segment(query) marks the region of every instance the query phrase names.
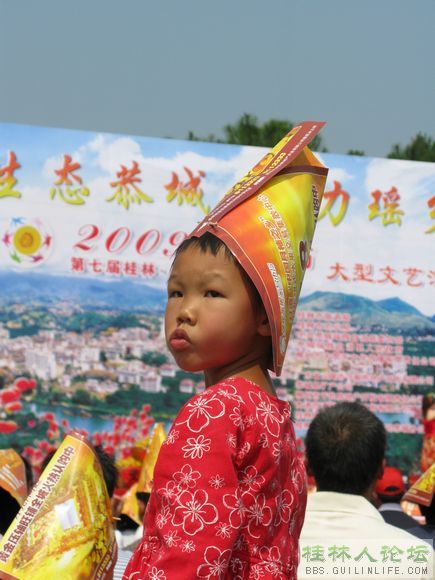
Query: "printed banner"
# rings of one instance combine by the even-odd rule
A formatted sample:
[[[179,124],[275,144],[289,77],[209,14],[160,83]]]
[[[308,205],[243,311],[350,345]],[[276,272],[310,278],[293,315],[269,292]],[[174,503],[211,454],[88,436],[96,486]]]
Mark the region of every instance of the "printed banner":
[[[50,578],[80,578],[99,579],[110,578],[116,559],[116,544],[109,497],[98,458],[88,443],[79,436],[73,434],[67,436],[50,462],[0,543],[0,578],[43,580]]]
[[[134,442],[145,437],[154,419],[164,423],[166,431],[183,402],[204,388],[202,377],[179,372],[167,351],[161,323],[166,300],[166,278],[174,249],[245,173],[265,156],[267,149],[208,143],[146,138],[3,124],[0,133],[0,447],[17,447],[36,466],[72,427],[126,458]],[[418,470],[422,439],[421,394],[434,390],[435,348],[433,237],[435,232],[435,164],[327,154],[315,154],[330,169],[287,355],[276,386],[279,396],[293,403],[298,434],[302,437],[319,407],[340,401],[360,400],[383,420],[389,433],[389,461],[406,472]]]

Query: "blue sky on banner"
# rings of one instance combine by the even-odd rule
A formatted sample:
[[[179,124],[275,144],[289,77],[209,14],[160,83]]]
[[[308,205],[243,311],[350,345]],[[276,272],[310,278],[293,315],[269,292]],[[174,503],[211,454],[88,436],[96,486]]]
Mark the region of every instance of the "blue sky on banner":
[[[4,165],[8,150],[15,150],[22,167],[16,174],[22,200],[2,199],[2,224],[19,213],[29,217],[37,215],[54,230],[56,245],[49,260],[42,266],[44,272],[67,273],[80,227],[87,223],[99,224],[107,233],[125,224],[138,234],[150,227],[158,227],[167,232],[182,229],[189,232],[204,215],[199,208],[169,204],[166,200],[167,191],[163,185],[170,183],[173,170],[181,174],[186,166],[195,171],[203,170],[206,174],[201,184],[206,203],[211,206],[265,153],[264,149],[85,132],[54,130],[32,127],[0,125],[0,163]],[[433,234],[424,233],[432,224],[427,203],[435,188],[435,164],[323,154],[322,159],[330,168],[327,189],[332,189],[335,180],[351,195],[348,210],[342,222],[336,227],[332,226],[327,215],[319,222],[314,245],[314,269],[307,274],[302,291],[305,295],[317,290],[359,294],[375,299],[397,296],[415,306],[428,315],[433,315],[433,289],[426,280],[424,287],[412,288],[406,285],[403,275],[399,286],[333,281],[328,280],[333,263],[340,262],[350,272],[356,263],[371,264],[375,270],[388,266],[398,270],[414,267],[428,273],[431,268],[431,245]],[[64,153],[68,153],[82,165],[79,174],[91,193],[83,206],[75,207],[67,205],[59,199],[50,200],[49,192],[56,177],[53,170],[61,168]],[[153,198],[155,202],[131,205],[129,210],[105,199],[112,193],[110,186],[122,162],[130,167],[133,158],[140,164],[143,191]],[[382,226],[380,218],[368,221],[368,206],[372,201],[370,193],[376,189],[387,192],[394,184],[401,195],[402,225]],[[161,274],[153,283],[163,285],[168,261],[160,251],[152,255],[161,269]],[[0,246],[0,269],[13,267],[4,248]],[[133,259],[133,244],[123,254],[124,258]]]

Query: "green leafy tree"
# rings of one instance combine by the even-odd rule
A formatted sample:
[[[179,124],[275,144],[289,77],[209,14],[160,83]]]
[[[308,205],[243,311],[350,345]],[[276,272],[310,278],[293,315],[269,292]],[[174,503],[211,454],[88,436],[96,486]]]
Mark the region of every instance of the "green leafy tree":
[[[435,162],[435,140],[423,133],[418,133],[411,141],[408,145],[402,146],[398,144],[395,144],[388,155],[388,158],[395,159],[402,159],[418,161]]]
[[[75,393],[73,394],[72,399],[73,402],[80,405],[88,405],[92,402],[92,398],[91,394],[87,391],[83,389],[77,389]]]
[[[287,120],[277,119],[273,118],[261,124],[256,116],[245,112],[235,123],[225,125],[223,129],[224,135],[224,140],[216,139],[213,134],[206,138],[197,137],[194,133],[190,131],[187,138],[194,141],[210,141],[231,144],[257,146],[268,147],[272,147],[287,133],[294,127],[293,123]],[[317,135],[310,143],[310,149],[317,151],[326,152],[321,136]]]
[[[361,150],[355,149],[350,149],[347,151],[347,155],[358,156],[364,156],[365,154],[365,152]]]

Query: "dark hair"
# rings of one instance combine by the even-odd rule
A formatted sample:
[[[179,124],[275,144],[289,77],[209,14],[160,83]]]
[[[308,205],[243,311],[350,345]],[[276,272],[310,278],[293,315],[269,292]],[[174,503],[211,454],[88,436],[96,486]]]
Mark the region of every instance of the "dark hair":
[[[0,534],[4,535],[10,526],[12,522],[18,513],[20,509],[20,505],[16,499],[8,492],[4,489],[0,487]]]
[[[386,432],[383,423],[370,411],[364,406],[359,403],[344,402],[321,410],[312,421],[308,429],[305,442],[308,466],[315,478],[319,491],[329,491],[360,495],[364,494],[377,479],[384,458],[386,445]]]
[[[426,525],[428,525],[435,526],[435,494],[430,505],[428,506],[421,504],[419,506],[421,513],[425,518],[426,520]]]
[[[118,469],[116,468],[115,461],[114,457],[110,455],[104,451],[101,445],[94,446],[94,448],[100,462],[102,469],[104,478],[107,488],[110,499],[113,495],[114,491],[116,487],[118,476]]]
[[[221,239],[209,232],[207,232],[199,237],[192,237],[185,240],[179,245],[175,252],[174,258],[172,265],[174,264],[178,256],[190,247],[195,247],[200,249],[202,253],[211,252],[215,257],[222,249],[224,252],[227,259],[234,263],[240,272],[243,279],[250,291],[250,293],[253,299],[253,305],[257,312],[258,311],[264,308],[262,300],[257,289],[250,278],[233,254]]]
[[[384,495],[378,492],[377,491],[377,496],[379,499],[381,503],[400,503],[405,492],[401,492],[397,494],[393,495]],[[386,488],[386,492],[390,490],[390,488],[395,489],[390,486]]]

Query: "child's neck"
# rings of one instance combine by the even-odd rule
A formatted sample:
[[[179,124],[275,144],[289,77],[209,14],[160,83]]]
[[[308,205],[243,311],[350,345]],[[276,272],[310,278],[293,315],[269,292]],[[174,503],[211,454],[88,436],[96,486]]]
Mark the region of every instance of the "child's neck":
[[[272,381],[266,368],[260,364],[256,364],[245,368],[234,369],[232,373],[230,368],[223,372],[215,371],[214,369],[211,371],[204,371],[205,381],[207,387],[229,378],[232,377],[239,377],[244,378],[254,383],[266,392],[276,397],[276,393]]]

